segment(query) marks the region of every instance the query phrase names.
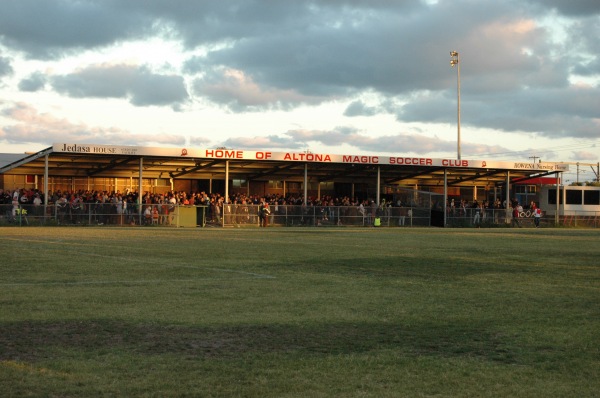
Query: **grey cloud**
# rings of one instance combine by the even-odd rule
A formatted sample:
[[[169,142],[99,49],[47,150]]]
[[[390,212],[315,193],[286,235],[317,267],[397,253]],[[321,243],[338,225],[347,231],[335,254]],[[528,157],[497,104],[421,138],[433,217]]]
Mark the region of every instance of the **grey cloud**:
[[[135,106],[168,105],[176,107],[189,99],[182,76],[172,75],[161,75],[153,73],[146,68],[129,65],[95,65],[68,75],[58,76],[53,77],[51,81],[54,89],[59,92],[77,98],[91,97],[102,98],[118,98],[129,99]]]
[[[349,117],[360,116],[372,116],[380,112],[374,107],[370,107],[364,104],[362,101],[358,100],[359,101],[354,101],[350,104],[348,106],[344,112],[344,115]]]
[[[538,3],[540,7],[544,9],[551,8],[566,16],[586,16],[600,14],[600,3],[596,0],[532,0],[532,3]]]
[[[148,31],[148,26],[152,26],[152,18],[144,13],[142,8],[126,12],[115,3],[111,1],[102,2],[92,1],[54,1],[21,0],[3,2],[0,17],[0,36],[4,37],[5,43],[9,46],[24,52],[31,58],[53,58],[58,57],[70,50],[106,46],[122,40],[140,38],[144,37]]]
[[[571,87],[567,89],[540,88],[525,90],[516,96],[512,93],[498,93],[484,97],[461,95],[461,125],[468,126],[490,128],[511,132],[531,132],[550,138],[572,137],[593,138],[598,137],[598,125],[594,120],[600,118],[600,110],[597,105],[600,101],[600,88]],[[409,122],[456,123],[456,96],[428,95],[424,94],[420,97],[414,97],[412,101],[402,106],[398,114],[398,119]]]
[[[0,78],[7,76],[12,75],[13,71],[14,71],[11,64],[11,60],[9,58],[0,56]]]
[[[47,78],[46,80],[46,75],[40,72],[36,72],[32,74],[27,78],[21,80],[18,86],[20,90],[27,92],[35,92],[40,90],[44,88],[46,84]]]
[[[596,76],[600,75],[600,42],[597,37],[600,37],[600,17],[594,18],[587,18],[579,20],[568,29],[568,40],[565,50],[571,58],[573,66],[573,72],[583,76]]]

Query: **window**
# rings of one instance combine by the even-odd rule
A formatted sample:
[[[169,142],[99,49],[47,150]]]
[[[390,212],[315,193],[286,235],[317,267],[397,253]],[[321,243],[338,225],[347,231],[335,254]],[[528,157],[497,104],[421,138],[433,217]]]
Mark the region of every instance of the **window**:
[[[582,191],[580,190],[568,189],[566,191],[566,204],[571,205],[582,205]]]
[[[278,180],[270,180],[269,183],[269,187],[273,189],[283,189],[283,182]]]
[[[232,182],[232,186],[235,188],[246,188],[247,186],[247,180],[243,179],[233,179]]]
[[[556,205],[557,201],[556,203],[557,196],[556,193],[556,189],[549,189],[548,192],[548,204],[551,205]],[[560,196],[560,204],[562,204],[562,196]]]
[[[515,185],[515,193],[520,194],[532,193],[536,193],[537,191],[537,186],[535,185],[517,185],[519,184]]]
[[[584,204],[587,205],[600,205],[600,191],[596,190],[587,190],[585,191],[584,192]]]

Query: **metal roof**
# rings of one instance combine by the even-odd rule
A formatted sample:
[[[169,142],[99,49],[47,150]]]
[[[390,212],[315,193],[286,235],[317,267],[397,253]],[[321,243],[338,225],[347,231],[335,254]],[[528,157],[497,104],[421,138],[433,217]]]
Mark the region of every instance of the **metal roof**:
[[[303,153],[227,150],[197,150],[97,145],[81,145],[56,144],[37,153],[22,155],[15,160],[14,154],[0,155],[0,174],[33,175],[44,175],[47,157],[48,176],[77,177],[104,177],[135,178],[139,177],[141,163],[142,178],[207,179],[224,179],[227,172],[230,179],[239,179],[251,181],[285,180],[290,181],[303,181],[305,170],[311,182],[340,182],[373,183],[379,173],[381,184],[432,186],[443,186],[446,171],[448,186],[501,185],[505,183],[509,171],[511,181],[522,180],[531,177],[539,177],[568,170],[568,166],[557,163],[547,163],[482,161],[404,157],[337,155],[315,155]]]

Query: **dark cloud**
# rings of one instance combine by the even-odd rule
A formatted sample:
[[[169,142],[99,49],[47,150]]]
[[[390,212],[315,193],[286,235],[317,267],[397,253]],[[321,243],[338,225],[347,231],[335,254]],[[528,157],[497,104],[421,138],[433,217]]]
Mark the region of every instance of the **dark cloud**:
[[[344,115],[349,117],[360,116],[372,116],[380,112],[374,107],[368,106],[361,101],[357,100],[348,105],[348,106],[344,112]]]
[[[27,92],[35,92],[41,90],[45,87],[47,80],[46,75],[40,72],[35,72],[28,77],[20,81],[18,86],[20,90]]]
[[[576,137],[581,138],[597,138],[599,125],[596,121],[600,113],[598,106],[600,102],[600,88],[582,87],[572,87],[567,89],[540,88],[525,90],[518,96],[508,93],[499,93],[481,100],[481,96],[461,96],[461,124],[472,128],[480,127],[509,132],[532,132],[548,138]],[[398,114],[398,119],[409,122],[456,123],[457,117],[456,97],[449,97],[438,95],[423,95],[402,106]]]
[[[76,98],[94,97],[99,98],[113,98],[128,99],[133,105],[140,106],[163,105],[176,107],[189,99],[182,77],[177,75],[161,75],[153,73],[147,68],[121,64],[117,65],[106,64],[91,66],[68,75],[54,76],[51,80],[53,88],[58,92]]]
[[[572,25],[568,30],[568,40],[565,47],[565,51],[569,57],[573,66],[571,71],[575,74],[590,77],[596,77],[600,76],[600,40],[597,39],[600,37],[600,17],[590,18],[582,19]]]
[[[107,46],[119,41],[145,37],[155,18],[146,14],[142,8],[125,13],[113,2],[55,0],[55,1],[20,0],[3,2],[0,17],[0,34],[6,45],[24,53],[29,57],[38,59],[57,58],[76,49],[87,49]]]
[[[541,8],[546,9],[550,8],[554,9],[561,14],[571,17],[596,15],[600,14],[600,3],[596,0],[532,0],[532,3],[538,3]]]
[[[0,78],[11,75],[13,74],[13,70],[10,59],[6,57],[4,57],[0,55]]]

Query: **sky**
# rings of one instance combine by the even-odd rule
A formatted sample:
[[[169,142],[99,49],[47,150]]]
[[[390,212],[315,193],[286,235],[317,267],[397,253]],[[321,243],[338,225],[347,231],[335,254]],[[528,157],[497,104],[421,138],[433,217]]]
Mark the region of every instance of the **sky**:
[[[346,154],[370,154],[457,159],[457,87],[460,80],[461,158],[505,160],[597,163],[600,156],[600,0],[332,0],[294,1],[272,0],[1,0],[0,27],[0,153],[35,152],[56,143],[77,143],[169,147],[216,148]],[[459,52],[460,69],[451,66],[450,50]]]

